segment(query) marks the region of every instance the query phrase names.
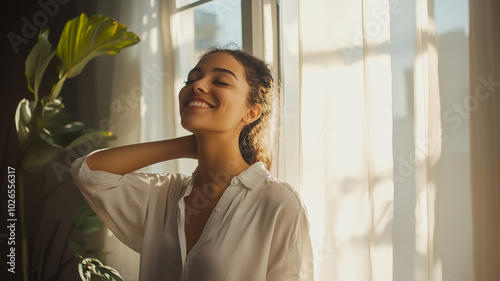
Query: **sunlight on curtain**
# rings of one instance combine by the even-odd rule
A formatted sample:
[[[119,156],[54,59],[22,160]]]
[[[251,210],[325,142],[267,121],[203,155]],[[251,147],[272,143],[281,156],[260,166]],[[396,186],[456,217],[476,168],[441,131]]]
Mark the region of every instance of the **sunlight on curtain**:
[[[389,53],[390,33],[390,15],[388,1],[304,1],[300,2],[301,81],[300,104],[302,163],[301,192],[308,208],[311,223],[316,275],[317,280],[392,280],[392,244],[391,239],[393,208],[392,157],[391,64]]]
[[[394,143],[394,175],[395,187],[393,243],[394,249],[394,280],[472,280],[470,178],[468,113],[465,109],[468,92],[468,49],[467,45],[468,27],[468,0],[454,1],[430,1],[394,2],[391,20],[391,51],[393,75]]]
[[[440,260],[434,258],[434,239],[436,192],[436,175],[433,168],[440,159],[441,155],[442,130],[441,126],[438,71],[438,56],[436,48],[435,29],[432,14],[433,7],[428,7],[428,0],[416,0],[416,14],[417,56],[415,61],[414,78],[414,120],[415,170],[416,202],[415,211],[415,247],[417,254],[415,269],[415,280],[438,280],[442,276]]]
[[[468,80],[467,45],[468,1],[435,1],[430,0],[402,1],[395,0],[361,1],[301,1],[297,18],[300,32],[298,58],[300,69],[300,96],[298,108],[300,123],[300,145],[295,156],[286,153],[285,158],[299,162],[295,174],[283,168],[286,180],[299,178],[301,192],[309,211],[315,255],[315,270],[318,280],[461,280],[472,280],[470,179],[469,128],[467,122],[471,106],[467,98]],[[285,39],[293,38],[293,33],[284,26],[285,57],[292,57],[291,61],[284,61],[284,104],[291,99],[289,88],[297,82],[286,79],[293,64],[293,49]],[[288,19],[285,23],[293,29],[294,23]],[[285,132],[294,131],[285,126]]]
[[[468,1],[425,1],[415,1],[417,46],[414,68],[414,152],[416,197],[415,212],[415,280],[473,280],[472,259],[472,228],[471,219],[469,126],[467,121],[470,113],[466,110],[469,84],[468,77]]]

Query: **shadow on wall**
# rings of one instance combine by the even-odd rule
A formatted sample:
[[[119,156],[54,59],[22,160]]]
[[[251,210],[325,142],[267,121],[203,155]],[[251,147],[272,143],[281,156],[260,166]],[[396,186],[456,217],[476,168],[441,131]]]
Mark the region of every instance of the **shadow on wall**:
[[[460,276],[460,280],[474,280],[472,269],[473,260],[472,253],[472,224],[471,207],[470,142],[469,115],[471,111],[476,110],[469,95],[469,83],[478,83],[478,81],[469,81],[469,59],[468,36],[461,30],[440,35],[437,44],[439,55],[439,67],[442,128],[443,130],[441,159],[432,169],[434,173],[433,177],[437,185],[436,196],[435,249],[434,254],[437,260],[441,260],[442,266],[443,279],[452,280]]]

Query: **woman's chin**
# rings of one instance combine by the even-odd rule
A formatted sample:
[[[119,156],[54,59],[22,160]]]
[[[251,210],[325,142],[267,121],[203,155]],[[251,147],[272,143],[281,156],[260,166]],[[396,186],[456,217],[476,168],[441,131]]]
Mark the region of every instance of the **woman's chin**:
[[[195,133],[193,132],[193,128],[192,124],[189,124],[191,123],[183,120],[181,120],[181,126],[186,130],[192,133]]]
[[[192,133],[195,134],[198,132],[203,131],[204,126],[203,126],[194,120],[187,120],[190,118],[184,118],[182,119],[181,120],[181,124],[183,128]]]

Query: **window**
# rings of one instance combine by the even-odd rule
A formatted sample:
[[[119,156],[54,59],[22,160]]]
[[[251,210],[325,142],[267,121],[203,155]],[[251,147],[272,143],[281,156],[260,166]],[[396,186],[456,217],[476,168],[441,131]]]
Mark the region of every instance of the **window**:
[[[242,33],[241,4],[239,0],[214,0],[178,12],[178,16],[183,24],[183,33],[188,41],[189,47],[194,47],[195,54],[208,48],[214,46],[221,46],[229,44],[233,44],[237,47],[242,47]]]

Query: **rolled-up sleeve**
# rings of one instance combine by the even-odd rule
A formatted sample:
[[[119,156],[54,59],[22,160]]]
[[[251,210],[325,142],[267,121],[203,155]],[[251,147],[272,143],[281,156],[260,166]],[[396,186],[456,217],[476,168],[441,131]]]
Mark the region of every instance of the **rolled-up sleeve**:
[[[135,251],[140,252],[143,236],[143,228],[146,218],[151,189],[149,188],[153,179],[148,173],[134,172],[123,175],[119,175],[103,171],[91,170],[85,162],[87,155],[74,161],[71,168],[71,173],[75,183],[90,206],[104,223],[116,236],[121,241]]]

